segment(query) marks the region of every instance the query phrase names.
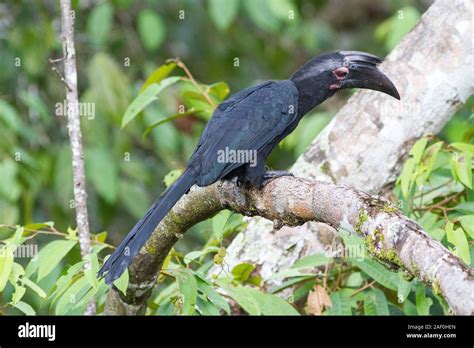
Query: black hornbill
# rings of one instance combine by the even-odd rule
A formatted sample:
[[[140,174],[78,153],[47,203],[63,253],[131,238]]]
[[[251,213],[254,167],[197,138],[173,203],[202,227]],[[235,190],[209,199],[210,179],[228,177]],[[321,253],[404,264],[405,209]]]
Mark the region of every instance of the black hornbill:
[[[381,61],[378,57],[363,52],[353,51],[341,51],[315,57],[303,65],[287,80],[267,81],[236,93],[217,106],[200,139],[181,177],[158,198],[144,216],[133,228],[99,271],[99,276],[105,275],[105,280],[108,285],[120,276],[160,222],[184,194],[195,184],[199,186],[208,186],[219,180],[237,177],[239,182],[261,187],[266,179],[289,174],[282,172],[265,172],[265,161],[275,146],[296,128],[301,118],[316,106],[335,94],[337,90],[348,88],[362,88],[380,91],[400,100],[399,94],[393,83],[376,67]],[[229,150],[253,151],[256,155],[256,163],[244,163],[237,161],[222,161],[217,158],[224,149]]]

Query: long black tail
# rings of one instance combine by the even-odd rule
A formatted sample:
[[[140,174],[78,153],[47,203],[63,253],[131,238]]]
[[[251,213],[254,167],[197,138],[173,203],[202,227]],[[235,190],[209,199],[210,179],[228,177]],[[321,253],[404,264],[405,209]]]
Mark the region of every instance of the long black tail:
[[[105,283],[110,284],[120,276],[131,263],[134,257],[146,242],[159,223],[173,207],[177,202],[191,187],[196,181],[191,169],[187,169],[180,178],[163,193],[153,204],[142,219],[138,222],[120,244],[115,251],[107,260],[97,274],[101,277],[106,273],[105,278]]]

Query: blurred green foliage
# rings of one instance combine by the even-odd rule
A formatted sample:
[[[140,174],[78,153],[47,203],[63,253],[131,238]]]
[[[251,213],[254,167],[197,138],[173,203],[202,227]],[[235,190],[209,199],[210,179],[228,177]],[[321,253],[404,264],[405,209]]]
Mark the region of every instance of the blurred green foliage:
[[[216,104],[240,89],[265,79],[284,79],[309,58],[323,52],[341,49],[357,49],[385,56],[415,24],[426,7],[423,1],[347,1],[344,12],[340,10],[340,2],[320,0],[269,0],[149,1],[111,0],[83,2],[73,0],[76,22],[76,46],[80,98],[84,106],[82,125],[84,139],[89,212],[94,239],[93,270],[83,272],[75,232],[69,226],[74,225],[71,158],[64,113],[65,86],[51,69],[48,59],[61,57],[59,8],[56,1],[6,1],[0,5],[0,198],[0,234],[6,253],[0,260],[0,286],[2,293],[2,312],[80,314],[93,296],[102,311],[107,288],[94,277],[105,245],[106,229],[111,243],[116,245],[184,166]],[[216,288],[222,288],[249,314],[277,314],[316,313],[310,294],[324,295],[314,275],[301,274],[302,266],[313,267],[337,261],[316,256],[293,266],[281,287],[262,292],[260,280],[252,276],[253,265],[239,265],[231,270],[225,270],[225,248],[232,236],[244,227],[241,217],[223,211],[212,219],[195,226],[168,256],[158,288],[149,303],[148,314],[195,314],[218,314],[230,311]],[[404,203],[403,210],[419,221],[435,238],[442,240],[467,262],[472,260],[472,173],[468,172],[471,148],[460,148],[455,143],[473,144],[472,99],[449,123],[439,136],[443,143],[418,143],[404,169],[395,192]],[[327,274],[328,287],[323,290],[333,304],[326,314],[444,313],[435,296],[415,281],[409,283],[371,260],[344,263]],[[339,94],[304,118],[300,126],[275,149],[267,164],[276,168],[289,167],[333,116],[348,97],[349,91]],[[14,259],[12,249],[32,241],[41,246],[37,261]],[[452,195],[457,195],[447,206],[447,219],[441,210],[417,210]],[[426,194],[421,203],[417,195],[449,179],[453,183],[450,191]],[[290,300],[293,306],[273,295],[293,284],[298,284]],[[222,266],[223,271],[213,279],[206,279],[207,270],[213,265]],[[126,274],[115,284],[122,289],[127,285]],[[197,83],[178,65],[185,62]],[[345,268],[352,269],[341,282],[340,275]],[[358,290],[373,281],[377,284],[362,291]],[[171,56],[181,59],[164,64]],[[31,224],[36,221],[51,221],[56,223]]]
[[[161,180],[172,169],[183,168],[213,108],[197,95],[194,85],[182,83],[179,91],[173,90],[165,94],[139,114],[138,122],[120,129],[124,113],[140,87],[165,78],[176,67],[171,64],[152,75],[169,57],[179,57],[200,82],[211,87],[210,95],[216,103],[231,93],[262,80],[287,78],[305,60],[322,52],[339,49],[360,49],[383,55],[413,26],[424,7],[423,3],[404,1],[375,3],[364,1],[352,1],[353,11],[338,12],[338,5],[325,1],[264,0],[258,1],[237,0],[227,1],[153,1],[106,0],[89,2],[73,1],[76,21],[76,44],[80,99],[89,111],[82,119],[84,138],[91,224],[93,231],[107,228],[116,243],[164,187]],[[0,221],[7,223],[26,223],[51,219],[65,229],[73,220],[70,153],[64,116],[57,116],[65,95],[64,86],[52,70],[48,59],[61,57],[59,9],[55,1],[26,1],[6,1],[0,7],[0,85],[0,133],[0,171],[5,179],[0,186]],[[341,93],[304,119],[301,126],[274,151],[268,163],[271,167],[284,168],[289,166],[328,122],[349,94]],[[198,233],[184,243],[200,240]],[[178,105],[185,105],[185,114],[179,109]],[[149,76],[152,81],[143,82]]]

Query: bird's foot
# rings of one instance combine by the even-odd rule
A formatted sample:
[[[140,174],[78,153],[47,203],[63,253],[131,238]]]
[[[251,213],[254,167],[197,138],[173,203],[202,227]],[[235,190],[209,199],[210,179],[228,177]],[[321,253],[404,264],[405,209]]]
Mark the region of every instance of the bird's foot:
[[[246,181],[244,177],[240,176],[238,176],[235,178],[235,182],[238,188],[243,187],[246,185]]]
[[[264,174],[263,182],[263,186],[267,185],[270,182],[280,177],[287,176],[294,177],[294,174],[288,171],[275,171],[271,170],[273,171],[266,171]]]

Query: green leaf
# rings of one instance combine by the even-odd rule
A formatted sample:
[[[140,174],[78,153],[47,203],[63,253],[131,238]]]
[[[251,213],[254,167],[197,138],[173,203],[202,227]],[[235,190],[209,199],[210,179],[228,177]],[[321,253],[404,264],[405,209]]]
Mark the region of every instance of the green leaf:
[[[255,289],[242,286],[235,286],[232,285],[223,287],[228,293],[248,314],[253,315],[299,315],[299,313],[287,302],[277,295],[267,294]]]
[[[13,264],[12,271],[10,272],[9,279],[12,284],[16,284],[19,279],[21,275],[22,277],[25,273],[25,271],[23,267],[19,264],[15,262]]]
[[[226,98],[230,91],[230,89],[226,82],[221,81],[213,84],[209,86],[209,94],[217,98],[219,102],[221,102]]]
[[[429,315],[429,311],[431,306],[433,303],[432,299],[428,297],[426,297],[426,291],[424,285],[419,283],[416,287],[416,308],[419,315]]]
[[[15,284],[15,292],[13,293],[12,300],[12,304],[15,306],[21,299],[24,295],[26,291],[26,287],[25,287]]]
[[[269,294],[270,293],[276,293],[288,287],[307,280],[315,278],[314,277],[314,275],[309,275],[311,276],[307,276],[297,277],[284,281],[280,284],[274,286],[267,290]]]
[[[203,249],[190,252],[185,255],[183,260],[185,264],[189,264],[195,260],[209,253],[215,252],[219,252],[219,248],[215,246],[208,246]]]
[[[141,10],[138,15],[138,32],[140,36],[142,42],[146,50],[153,51],[157,49],[161,44],[165,37],[165,26],[160,16],[156,12],[149,10]]]
[[[218,240],[221,240],[223,237],[227,223],[229,220],[232,213],[228,210],[223,210],[220,212],[212,218],[212,222],[213,234]]]
[[[13,251],[10,246],[7,245],[0,248],[0,293],[4,289],[8,280],[8,279],[13,267],[14,259]]]
[[[180,80],[180,77],[169,77],[164,79],[159,83],[154,83],[150,85],[142,92],[136,97],[128,107],[123,117],[121,127],[123,128],[132,120],[148,105],[153,101],[157,99],[157,95],[166,88]]]
[[[110,204],[114,204],[117,200],[118,196],[118,169],[117,162],[114,158],[113,154],[107,147],[96,147],[91,149],[86,149],[85,154],[85,161],[87,177],[89,177],[98,193],[102,198]]]
[[[13,252],[22,242],[22,238],[24,231],[24,227],[18,226],[17,227],[14,234],[3,242],[8,245],[12,248]]]
[[[230,314],[230,308],[228,302],[208,284],[207,280],[204,279],[198,276],[197,275],[196,279],[199,291],[205,296],[215,305],[223,310],[228,314]]]
[[[474,239],[474,215],[465,215],[458,218],[463,228],[469,235],[471,239]]]
[[[171,170],[168,174],[167,173],[163,180],[164,183],[167,188],[171,186],[181,175],[183,171],[181,169]]]
[[[113,7],[109,3],[105,2],[94,8],[88,17],[87,29],[89,38],[94,44],[98,46],[102,46],[107,41],[110,30],[112,26],[113,14]]]
[[[63,292],[67,290],[69,284],[72,280],[82,269],[85,262],[81,261],[67,268],[66,274],[64,274],[58,278],[53,289],[55,290],[50,294],[49,298],[53,304]],[[28,267],[27,269],[27,275],[28,273]]]
[[[473,188],[472,183],[472,157],[471,153],[467,152],[463,152],[461,153],[457,153],[453,154],[453,160],[452,164],[454,165],[454,169],[457,177],[461,183],[462,183],[467,187],[471,189]]]
[[[20,279],[21,282],[33,291],[40,297],[42,298],[46,298],[47,295],[44,290],[32,281],[29,279],[24,277]]]
[[[28,304],[24,302],[20,301],[13,306],[18,309],[26,315],[32,316],[36,315],[36,313],[34,309]]]
[[[221,315],[219,310],[212,302],[208,301],[206,297],[202,295],[198,295],[196,303],[197,308],[198,312],[202,315],[209,316],[217,316]]]
[[[176,278],[178,283],[178,287],[180,292],[181,308],[181,313],[185,315],[193,315],[195,312],[196,301],[197,295],[197,283],[195,278],[193,274],[189,270],[185,269],[186,270],[178,270],[176,273]]]
[[[417,308],[416,307],[411,301],[407,300],[406,300],[403,305],[403,310],[405,314],[406,315],[413,316],[417,316],[418,314]]]
[[[447,237],[447,241],[452,244],[454,244],[454,226],[453,222],[449,221],[448,221],[445,226],[445,229]]]
[[[418,186],[423,186],[432,171],[440,150],[443,144],[444,143],[440,141],[428,147],[425,152],[421,163],[420,168],[421,173],[418,178],[417,182]]]
[[[412,189],[415,180],[418,175],[419,185],[422,185],[424,180],[426,180],[429,170],[430,172],[436,159],[438,151],[442,144],[441,142],[433,145],[428,152],[424,162],[420,164],[424,151],[428,142],[428,138],[420,138],[413,146],[409,153],[411,156],[404,164],[402,171],[399,178],[402,193],[405,198],[408,197]],[[426,176],[421,176],[419,175],[424,172]],[[417,167],[419,163],[420,165],[418,169]]]
[[[250,288],[246,288],[248,294],[254,298],[258,304],[262,315],[299,315],[295,308],[287,302],[282,298],[276,295],[266,294],[256,289]]]
[[[353,258],[352,263],[365,273],[376,281],[380,284],[387,288],[397,291],[398,287],[398,277],[397,273],[389,271],[383,266],[371,259],[365,259],[361,261],[354,259]]]
[[[325,265],[331,260],[331,258],[326,256],[324,253],[316,253],[302,258],[296,261],[291,267],[292,268],[315,267],[317,267]]]
[[[401,190],[404,197],[407,198],[410,193],[413,182],[413,172],[415,168],[416,164],[416,160],[413,158],[409,158],[404,164],[402,171],[400,175],[400,179]]]
[[[474,202],[464,202],[455,206],[454,209],[462,213],[467,214],[473,214],[474,212]]]
[[[423,228],[427,231],[431,230],[434,226],[436,223],[438,219],[438,215],[434,214],[430,212],[426,212],[426,213],[422,215],[420,219],[418,219],[418,223],[422,225]]]
[[[36,231],[45,228],[54,226],[54,222],[50,221],[49,222],[39,223],[33,223],[25,225],[24,228],[27,230],[31,230]]]
[[[467,265],[470,265],[471,261],[470,251],[469,250],[469,245],[466,236],[462,228],[458,228],[454,230],[453,230],[450,238],[448,234],[448,241],[453,244],[456,248],[455,249],[455,254],[461,258]]]
[[[77,301],[75,305],[71,308],[73,310],[79,308],[80,308],[83,313],[85,309],[88,304],[92,301],[94,297],[99,291],[99,287],[92,287],[87,290],[85,294],[81,297],[79,301]],[[104,293],[107,289],[107,285],[103,282],[100,284],[103,289]]]
[[[129,283],[129,274],[128,269],[125,269],[125,270],[120,277],[113,282],[113,283],[125,296]]]
[[[343,295],[338,291],[331,293],[330,297],[332,305],[325,313],[329,315],[352,315],[351,306],[350,301],[348,296],[344,295]]]
[[[70,227],[68,227],[67,230],[67,236],[65,238],[68,240],[78,240],[78,236],[77,235],[78,231],[77,227],[74,229]]]
[[[91,286],[96,290],[99,284],[99,280],[97,279],[97,275],[99,268],[98,258],[96,253],[91,253],[93,254],[89,254],[84,257],[84,260],[89,262],[92,266],[89,268],[84,270],[84,275],[87,280]]]
[[[209,14],[211,19],[219,30],[223,30],[227,29],[234,19],[238,11],[238,7],[239,3],[238,0],[224,0],[226,1],[218,0],[209,0]]]
[[[355,272],[351,273],[345,282],[345,286],[351,288],[358,288],[362,286],[363,280],[362,276],[360,272]]]
[[[420,138],[413,146],[409,153],[414,159],[417,164],[421,161],[422,156],[428,142],[428,140],[425,136],[424,138]]]
[[[38,270],[38,276],[37,280],[39,281],[48,275],[59,263],[69,252],[76,244],[76,241],[64,240],[58,240],[52,242],[48,244],[39,252],[37,256]]]
[[[249,288],[241,286],[229,286],[225,288],[228,293],[248,314],[253,315],[261,315],[262,313],[258,301],[254,297]]]
[[[66,290],[58,301],[55,308],[55,315],[64,315],[71,311],[82,298],[91,288],[91,287],[86,278],[81,276],[73,283]]]
[[[428,231],[429,235],[435,239],[439,241],[442,241],[445,235],[446,234],[444,229],[440,228],[438,228]]]
[[[411,290],[412,286],[412,282],[405,279],[403,275],[403,272],[399,272],[399,280],[397,292],[398,302],[401,303],[405,302]]]
[[[251,264],[247,263],[244,262],[237,265],[231,270],[231,274],[232,274],[234,279],[238,282],[244,283],[249,277],[255,268],[255,266]]]
[[[197,112],[194,108],[192,108],[187,111],[182,113],[177,113],[170,116],[164,118],[154,123],[146,128],[143,134],[143,138],[145,138],[152,130],[161,125],[172,121],[179,118],[184,117],[191,115],[192,115]]]
[[[470,152],[472,156],[473,154],[474,156],[474,145],[466,143],[456,142],[455,143],[451,143],[450,146],[455,148],[460,151],[465,152]]]
[[[388,303],[384,293],[379,289],[375,288],[375,289],[368,291],[365,296],[364,303],[364,315],[389,315]]]
[[[317,253],[302,258],[296,261],[290,268],[276,273],[269,277],[269,280],[287,278],[294,277],[298,277],[315,275],[314,268],[326,265],[332,259],[321,253]]]
[[[140,90],[140,94],[141,93],[148,87],[154,83],[155,83],[159,84],[162,80],[169,76],[169,75],[175,68],[177,63],[171,62],[170,63],[166,63],[155,70],[147,79],[144,83]]]

